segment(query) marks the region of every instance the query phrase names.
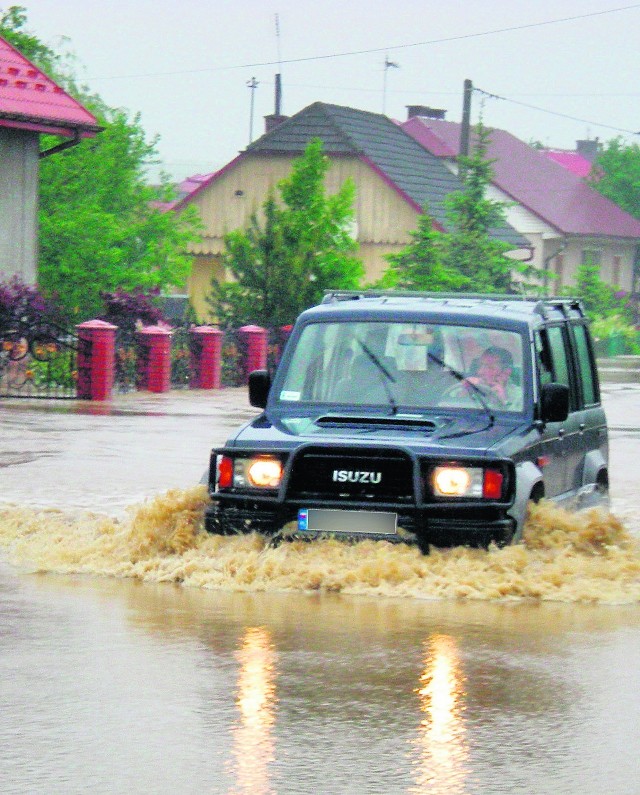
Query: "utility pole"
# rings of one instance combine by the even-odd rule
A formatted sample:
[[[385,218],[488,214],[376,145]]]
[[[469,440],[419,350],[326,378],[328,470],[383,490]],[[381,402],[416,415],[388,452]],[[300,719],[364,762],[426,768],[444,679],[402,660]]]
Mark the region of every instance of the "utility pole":
[[[246,84],[249,88],[251,92],[250,107],[249,141],[249,144],[251,144],[253,139],[253,127],[254,109],[254,105],[255,91],[259,84],[259,83],[255,77],[252,77]]]
[[[469,78],[464,81],[463,98],[463,104],[459,154],[465,157],[469,156],[470,130],[471,100],[473,88],[472,82]]]
[[[387,77],[387,73],[389,68],[399,68],[399,64],[388,60],[388,53],[385,57],[384,67],[383,86],[383,95],[382,110],[383,116],[386,112],[386,97]]]

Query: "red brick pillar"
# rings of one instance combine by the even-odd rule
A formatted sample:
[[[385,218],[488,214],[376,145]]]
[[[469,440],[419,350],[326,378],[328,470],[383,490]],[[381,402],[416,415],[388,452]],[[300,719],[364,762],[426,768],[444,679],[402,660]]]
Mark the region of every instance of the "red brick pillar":
[[[110,399],[114,380],[115,366],[115,335],[117,327],[104,321],[98,320],[91,320],[76,326],[79,340],[79,345],[77,357],[77,368],[78,376],[76,389],[78,399],[99,401]]]
[[[248,380],[248,375],[255,370],[259,370],[266,369],[267,365],[268,333],[266,329],[253,325],[248,325],[238,329],[238,334],[243,341],[246,349],[246,354],[243,368]]]
[[[199,326],[191,329],[190,333],[192,341],[190,363],[191,370],[190,383],[190,388],[197,389],[219,389],[221,385],[221,373],[223,332],[213,326]]]
[[[170,389],[171,371],[171,340],[172,332],[162,326],[148,326],[137,332],[139,351],[138,359],[139,365],[139,380],[138,389],[158,393],[165,392]]]

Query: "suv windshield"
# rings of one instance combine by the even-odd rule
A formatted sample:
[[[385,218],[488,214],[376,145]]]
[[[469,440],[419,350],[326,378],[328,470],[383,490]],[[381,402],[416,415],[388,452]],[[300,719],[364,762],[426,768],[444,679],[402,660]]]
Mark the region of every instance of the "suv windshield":
[[[487,408],[515,412],[523,408],[522,361],[522,341],[519,334],[501,329],[436,324],[387,322],[311,323],[305,327],[294,351],[278,398],[281,402],[337,404],[352,406],[382,406],[420,408]]]

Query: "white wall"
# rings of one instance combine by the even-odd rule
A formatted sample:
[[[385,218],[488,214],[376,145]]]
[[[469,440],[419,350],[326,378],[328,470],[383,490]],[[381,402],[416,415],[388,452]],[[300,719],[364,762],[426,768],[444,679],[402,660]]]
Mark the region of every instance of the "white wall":
[[[39,136],[35,133],[0,127],[0,281],[6,281],[14,275],[21,277],[25,282],[33,284],[36,280],[37,242],[38,166]]]

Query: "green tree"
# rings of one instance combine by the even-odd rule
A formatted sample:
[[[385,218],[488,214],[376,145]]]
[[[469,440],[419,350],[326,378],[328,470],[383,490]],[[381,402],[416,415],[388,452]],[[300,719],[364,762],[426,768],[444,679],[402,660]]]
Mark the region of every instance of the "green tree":
[[[480,123],[476,128],[476,143],[471,155],[459,157],[459,165],[462,182],[462,189],[451,194],[446,200],[447,213],[450,229],[445,240],[444,263],[450,270],[457,271],[462,278],[459,289],[483,293],[500,292],[509,293],[512,288],[512,272],[515,262],[504,255],[512,246],[492,235],[492,231],[505,222],[504,204],[487,198],[486,191],[493,175],[492,161],[487,158],[489,131]]]
[[[38,283],[44,293],[55,296],[69,319],[82,320],[99,313],[102,307],[100,293],[122,289],[130,291],[183,286],[190,267],[190,259],[186,252],[188,242],[196,238],[198,229],[195,210],[179,214],[164,212],[156,205],[174,198],[167,177],[162,177],[159,188],[146,185],[147,169],[155,161],[157,140],[147,140],[138,115],[131,118],[122,110],[108,107],[100,98],[77,86],[67,56],[60,56],[26,29],[25,8],[13,6],[0,15],[0,34],[60,84],[98,118],[103,131],[71,148],[41,160],[40,171]],[[61,140],[51,136],[42,136],[42,149],[50,148]]]
[[[253,214],[247,229],[234,230],[226,235],[222,262],[235,281],[224,282],[214,279],[207,301],[218,320],[224,327],[237,327],[249,322],[272,328],[292,323],[302,310],[318,302],[328,289],[356,289],[363,274],[363,266],[355,256],[357,245],[348,232],[353,216],[354,187],[352,181],[347,180],[336,194],[326,196],[324,183],[330,160],[324,156],[321,140],[314,139],[307,146],[303,155],[294,161],[291,174],[278,184],[278,195],[270,193],[263,204],[261,216]]]
[[[412,240],[402,251],[387,256],[390,265],[377,286],[383,288],[394,288],[425,291],[457,291],[465,282],[464,277],[454,269],[449,268],[444,262],[446,235],[436,230],[432,216],[425,207],[424,213],[418,218],[417,230],[410,232]]]
[[[608,142],[598,155],[592,175],[591,186],[635,217],[640,219],[640,147],[637,143],[627,144],[619,137]]]
[[[621,313],[620,301],[616,299],[614,289],[600,278],[600,266],[589,262],[578,266],[576,273],[575,286],[566,289],[567,294],[573,295],[579,298],[584,305],[588,316],[592,319],[609,317],[616,314],[621,314],[626,317],[627,310],[623,308]]]
[[[486,189],[492,178],[492,161],[487,159],[489,135],[487,129],[480,124],[477,128],[477,143],[471,156],[459,158],[462,188],[447,197],[446,204],[449,232],[440,232],[435,229],[433,219],[425,208],[424,214],[419,217],[417,230],[411,233],[412,241],[401,252],[387,256],[390,266],[377,286],[430,291],[510,292],[512,288],[512,271],[519,265],[504,255],[511,246],[493,236],[492,231],[505,221],[503,204],[486,198]]]
[[[5,12],[0,7],[0,35],[16,48],[26,57],[38,65],[48,75],[60,74],[63,70],[62,63],[62,58],[30,32],[25,29],[27,22],[26,9],[20,6],[11,6]]]

